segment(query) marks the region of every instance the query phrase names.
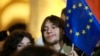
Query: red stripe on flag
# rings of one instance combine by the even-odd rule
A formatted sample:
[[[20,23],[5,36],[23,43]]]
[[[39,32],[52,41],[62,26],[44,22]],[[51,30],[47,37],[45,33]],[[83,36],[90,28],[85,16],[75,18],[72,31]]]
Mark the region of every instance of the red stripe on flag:
[[[100,23],[100,0],[86,0],[87,3],[92,11],[96,17],[99,23]]]

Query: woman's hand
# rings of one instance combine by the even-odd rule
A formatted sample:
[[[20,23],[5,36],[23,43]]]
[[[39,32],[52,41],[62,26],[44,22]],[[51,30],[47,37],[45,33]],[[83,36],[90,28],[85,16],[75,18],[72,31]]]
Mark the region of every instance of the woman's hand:
[[[70,52],[68,56],[78,56],[78,53],[77,55],[76,50],[75,52],[74,50]]]

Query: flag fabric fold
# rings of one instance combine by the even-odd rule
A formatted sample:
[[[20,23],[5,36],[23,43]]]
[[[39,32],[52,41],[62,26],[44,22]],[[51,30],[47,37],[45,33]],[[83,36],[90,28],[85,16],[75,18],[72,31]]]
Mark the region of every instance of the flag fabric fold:
[[[66,36],[68,36],[68,37],[72,42],[73,43],[85,53],[89,56],[90,56],[93,51],[94,48],[96,44],[100,39],[100,25],[98,21],[96,19],[92,12],[89,8],[88,5],[87,5],[85,0],[67,0],[66,13],[66,22],[65,20],[66,25],[65,32]]]

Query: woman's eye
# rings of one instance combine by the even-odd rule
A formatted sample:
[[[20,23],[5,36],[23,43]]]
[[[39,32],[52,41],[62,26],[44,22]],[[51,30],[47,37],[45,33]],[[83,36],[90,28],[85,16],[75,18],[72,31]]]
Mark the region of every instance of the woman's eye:
[[[51,28],[55,29],[57,27],[54,26]]]
[[[44,29],[44,31],[47,31],[47,29]]]
[[[23,45],[17,45],[17,47],[21,47]]]

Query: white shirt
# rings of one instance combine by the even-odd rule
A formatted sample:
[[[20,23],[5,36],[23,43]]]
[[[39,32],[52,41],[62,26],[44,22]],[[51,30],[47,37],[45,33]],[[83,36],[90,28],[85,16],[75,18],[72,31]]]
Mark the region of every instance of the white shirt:
[[[38,46],[44,46],[43,40],[41,36],[36,42],[35,44]]]

